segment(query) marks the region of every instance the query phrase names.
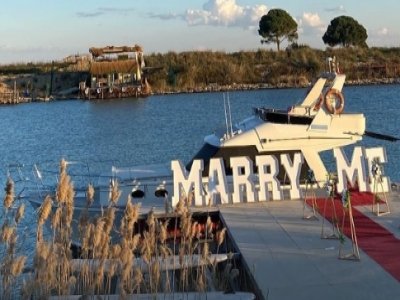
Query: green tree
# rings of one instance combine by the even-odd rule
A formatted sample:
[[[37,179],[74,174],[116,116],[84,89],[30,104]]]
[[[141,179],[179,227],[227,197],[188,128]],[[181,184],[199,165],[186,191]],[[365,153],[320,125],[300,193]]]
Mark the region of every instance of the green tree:
[[[268,13],[261,18],[259,23],[259,27],[258,34],[263,37],[260,43],[276,43],[278,51],[280,50],[280,45],[282,41],[286,39],[290,42],[296,41],[298,37],[297,28],[297,24],[293,18],[285,11],[281,9],[271,9]]]
[[[348,16],[341,16],[334,18],[331,22],[322,38],[324,43],[332,47],[337,45],[341,45],[345,47],[356,46],[367,47],[366,41],[368,36],[366,29],[354,19]]]

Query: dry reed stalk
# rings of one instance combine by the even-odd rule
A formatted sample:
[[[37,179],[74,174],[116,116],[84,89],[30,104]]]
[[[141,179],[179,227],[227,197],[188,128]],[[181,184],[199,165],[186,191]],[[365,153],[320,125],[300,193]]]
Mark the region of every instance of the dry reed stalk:
[[[54,283],[54,278],[55,268],[54,259],[53,248],[52,244],[45,242],[37,242],[35,255],[34,260],[34,268],[35,272],[34,276],[35,286],[36,287],[34,293],[40,298],[44,298],[50,295],[50,291]]]
[[[90,270],[89,262],[87,261],[85,261],[81,267],[78,276],[78,283],[79,281],[78,292],[80,292],[82,294],[91,294],[90,288],[91,288],[93,282]]]
[[[22,203],[18,208],[14,219],[17,224],[18,224],[23,217],[24,216],[25,208],[25,204]]]
[[[186,200],[185,198],[180,198],[175,208],[175,212],[179,215],[181,215],[187,211]]]
[[[135,267],[134,267],[132,271],[132,290],[137,291],[137,293],[140,293],[140,287],[144,279],[142,272],[139,268]]]
[[[206,226],[206,232],[207,238],[211,238],[213,235],[213,228],[211,218],[210,216],[207,217]]]
[[[205,276],[204,269],[203,267],[199,267],[198,270],[198,274],[196,283],[198,283],[195,285],[196,291],[200,292],[204,292],[206,289]]]
[[[6,210],[10,209],[14,201],[15,196],[14,193],[14,183],[11,177],[8,177],[6,184],[5,191],[6,192],[3,203],[4,208],[8,209]]]
[[[150,286],[150,290],[152,294],[156,294],[158,292],[160,281],[161,274],[160,269],[160,263],[158,259],[155,259],[151,264],[150,268],[151,272],[150,274],[152,285]]]
[[[222,228],[221,230],[216,233],[217,245],[217,254],[219,253],[219,249],[222,244],[224,241],[225,240],[226,228]]]
[[[62,208],[60,205],[56,210],[52,217],[51,221],[51,225],[54,230],[55,230],[61,226]]]
[[[43,225],[49,216],[51,212],[52,204],[53,202],[51,196],[47,195],[41,206],[39,207],[38,214],[38,224],[39,226]]]
[[[66,160],[63,157],[60,161],[60,168],[59,173],[61,174],[65,172],[66,172],[67,164],[68,164]]]
[[[130,249],[133,251],[135,251],[136,250],[138,246],[140,241],[141,236],[138,232],[138,234],[134,235],[129,244]]]
[[[79,218],[78,226],[79,234],[82,240],[85,235],[87,229],[89,225],[89,217],[88,212],[85,208],[85,210],[82,210],[82,212]]]
[[[161,244],[164,244],[166,241],[168,236],[168,232],[167,230],[169,222],[169,219],[168,219],[163,222],[162,223],[159,227],[159,231],[158,238]]]
[[[111,294],[111,285],[113,276],[116,274],[118,263],[116,260],[114,260],[107,266],[109,266],[106,272],[105,273],[106,278],[105,289],[105,294]]]
[[[168,225],[170,221],[169,219],[168,219],[161,223],[159,227],[158,239],[161,244],[160,246],[159,244],[159,252],[161,256],[161,257],[164,261],[165,267],[165,269],[167,269],[168,259],[169,256],[172,255],[172,251],[166,244],[168,236]],[[163,289],[164,293],[168,293],[172,291],[170,289],[170,285],[169,272],[167,271],[165,273],[165,280]]]
[[[75,193],[74,189],[73,184],[70,177],[67,173],[67,163],[63,158],[60,162],[60,171],[59,175],[60,177],[56,192],[56,201],[61,204],[67,203],[67,206],[73,206]]]
[[[13,291],[12,287],[16,282],[17,277],[20,275],[24,266],[26,258],[25,256],[16,257],[17,236],[17,232],[16,223],[11,227],[9,219],[7,215],[1,229],[0,242],[5,244],[4,252],[2,254],[0,264],[0,275],[1,280],[0,291],[2,295],[2,299],[13,299]]]
[[[93,185],[90,183],[89,182],[86,193],[87,201],[87,207],[90,207],[92,204],[94,200],[94,196],[95,192]]]
[[[116,205],[116,204],[120,197],[122,192],[119,189],[119,185],[117,180],[112,180],[110,183],[110,192],[109,199],[110,205]]]
[[[77,278],[73,275],[68,278],[68,290],[67,295],[72,295],[74,292],[75,288],[77,284]]]
[[[111,232],[113,225],[115,217],[115,213],[116,209],[115,207],[111,207],[107,209],[104,218],[103,216],[104,222],[104,229],[105,233],[109,236]]]
[[[113,245],[112,245],[110,249],[110,258],[114,259],[119,257],[121,254],[121,249],[122,251],[121,245],[117,244]]]
[[[143,235],[143,240],[141,241],[140,248],[140,252],[141,256],[145,262],[146,264],[150,264],[150,263],[151,260],[154,247],[153,249],[153,244],[151,236],[152,235],[148,232],[144,232]]]
[[[192,239],[196,238],[199,239],[199,234],[200,232],[199,227],[199,223],[196,221],[192,223],[191,230],[191,234],[190,234]]]
[[[84,258],[88,258],[90,248],[92,244],[91,242],[92,242],[94,235],[95,227],[93,223],[89,223],[84,229],[84,232],[81,240],[82,242],[82,253]]]
[[[63,203],[65,203],[67,196],[69,192],[69,188],[70,178],[66,172],[65,171],[62,173],[60,173],[60,177],[59,182],[57,186],[56,195],[56,201],[62,204]]]
[[[131,273],[133,264],[134,256],[132,250],[131,252],[129,248],[123,248],[121,252],[120,261],[121,263],[121,267],[119,275],[120,275],[120,289],[121,293],[128,292],[132,291],[131,290],[129,284],[131,281]]]
[[[8,222],[5,222],[2,227],[1,230],[1,238],[0,242],[8,245],[10,242],[15,231],[15,227],[8,224]]]
[[[208,261],[210,252],[209,251],[209,246],[208,242],[205,242],[203,245],[201,257],[202,260],[207,261]]]
[[[104,262],[103,258],[100,262],[100,263],[96,270],[95,274],[95,289],[97,290],[97,294],[100,294],[101,292],[101,288],[103,284],[104,274]]]
[[[96,221],[95,229],[93,237],[93,242],[90,244],[92,244],[94,248],[98,248],[101,243],[104,226],[104,221],[102,218],[98,218]]]
[[[131,219],[131,215],[133,210],[133,204],[132,204],[130,195],[129,194],[128,199],[125,208],[123,217],[122,217],[120,225],[120,233],[122,238],[129,238],[131,227],[131,223],[132,223]]]

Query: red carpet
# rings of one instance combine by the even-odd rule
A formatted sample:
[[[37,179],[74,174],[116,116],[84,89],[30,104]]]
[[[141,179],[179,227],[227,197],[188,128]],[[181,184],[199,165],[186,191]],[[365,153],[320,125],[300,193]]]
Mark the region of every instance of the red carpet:
[[[359,248],[361,249],[379,264],[396,279],[400,282],[400,241],[389,231],[356,209],[353,209],[353,216]],[[353,207],[359,205],[372,205],[373,199],[373,195],[369,193],[351,192],[351,202]],[[339,223],[339,228],[341,228],[343,212],[343,208],[340,196],[335,198],[334,203]],[[325,214],[324,217],[331,222],[333,214],[333,207],[329,199],[326,204]],[[345,221],[343,232],[347,237],[351,238],[349,222],[347,213]],[[323,216],[324,204],[326,199],[317,199],[318,212]],[[307,200],[308,204],[312,204]]]

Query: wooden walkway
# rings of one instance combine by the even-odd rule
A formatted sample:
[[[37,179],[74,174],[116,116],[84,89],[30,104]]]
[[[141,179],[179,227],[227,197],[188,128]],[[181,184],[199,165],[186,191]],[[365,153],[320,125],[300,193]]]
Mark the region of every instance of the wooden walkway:
[[[220,207],[221,215],[247,266],[256,281],[259,288],[259,298],[271,300],[312,299],[326,299],[330,300],[347,299],[391,299],[398,298],[400,291],[400,283],[388,273],[377,263],[361,250],[361,260],[356,262],[338,259],[339,240],[320,239],[322,216],[317,220],[303,220],[303,201],[293,200],[284,200],[249,204],[242,204]],[[373,218],[384,226],[389,225],[387,230],[399,231],[398,227],[400,214],[400,195],[394,192],[391,203],[393,211],[390,215],[379,217],[373,217],[370,211],[370,205],[365,208],[365,213]],[[350,243],[346,237],[346,246]]]

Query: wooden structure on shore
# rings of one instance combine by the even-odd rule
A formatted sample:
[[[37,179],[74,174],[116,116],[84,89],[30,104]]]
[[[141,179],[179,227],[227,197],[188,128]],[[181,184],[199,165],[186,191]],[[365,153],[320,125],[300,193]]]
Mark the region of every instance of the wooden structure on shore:
[[[92,55],[92,60],[90,64],[90,78],[85,82],[80,82],[79,89],[81,98],[86,99],[107,99],[133,97],[145,97],[151,95],[151,88],[146,79],[143,73],[143,69],[145,65],[143,51],[140,46],[136,45],[132,47],[125,46],[121,47],[108,46],[103,48],[90,48],[89,51]]]
[[[16,104],[30,102],[30,99],[23,97],[21,97],[20,93],[17,89],[16,86],[16,82],[14,82],[14,89],[8,89],[10,88],[4,89],[3,88],[0,92],[0,104]]]

